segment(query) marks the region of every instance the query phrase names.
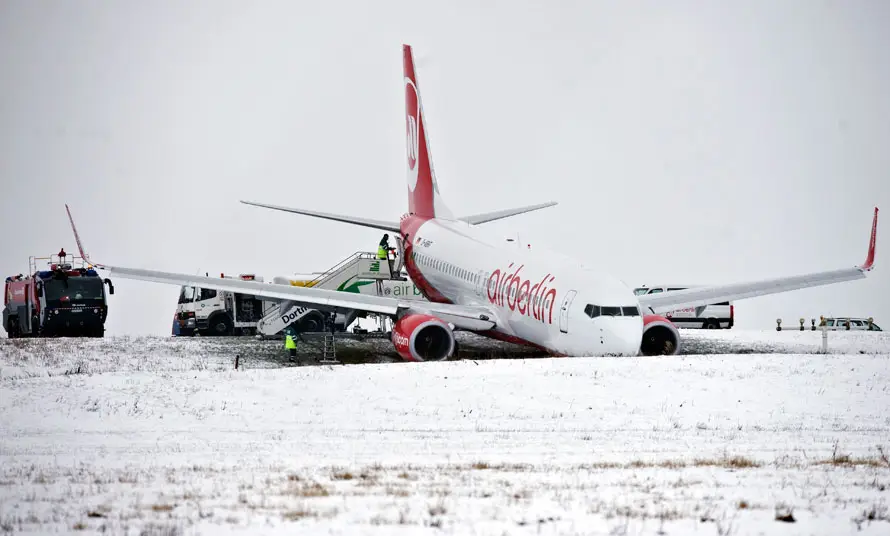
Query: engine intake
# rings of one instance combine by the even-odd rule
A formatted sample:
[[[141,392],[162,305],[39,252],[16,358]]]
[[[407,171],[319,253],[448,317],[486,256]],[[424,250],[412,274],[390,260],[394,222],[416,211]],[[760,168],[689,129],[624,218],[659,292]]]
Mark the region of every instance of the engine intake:
[[[674,324],[664,317],[656,315],[644,315],[644,328],[641,346],[641,351],[642,355],[650,356],[661,355],[675,355],[679,353],[680,345],[680,335],[678,330]]]
[[[392,328],[392,341],[399,355],[407,361],[446,361],[453,353],[455,348],[455,340],[451,328],[443,321],[433,316],[424,314],[409,314],[399,319]]]

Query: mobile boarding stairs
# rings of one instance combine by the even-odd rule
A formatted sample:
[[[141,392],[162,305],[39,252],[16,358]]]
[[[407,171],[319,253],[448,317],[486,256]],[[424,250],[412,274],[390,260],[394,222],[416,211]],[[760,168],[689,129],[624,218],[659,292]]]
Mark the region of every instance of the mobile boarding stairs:
[[[397,238],[397,249],[394,256],[389,254],[387,259],[378,259],[376,253],[364,252],[356,252],[310,281],[300,282],[300,286],[342,291],[352,282],[374,280],[377,295],[384,296],[383,281],[404,281],[408,279],[402,275],[403,261],[403,248],[401,240]],[[309,307],[300,306],[291,301],[283,301],[257,322],[257,333],[262,336],[273,336],[312,314],[318,315],[318,311]],[[356,317],[358,312],[352,311],[337,322],[347,327]],[[326,315],[326,331],[333,330],[334,315]],[[274,282],[280,284],[296,284],[284,278],[275,277]]]

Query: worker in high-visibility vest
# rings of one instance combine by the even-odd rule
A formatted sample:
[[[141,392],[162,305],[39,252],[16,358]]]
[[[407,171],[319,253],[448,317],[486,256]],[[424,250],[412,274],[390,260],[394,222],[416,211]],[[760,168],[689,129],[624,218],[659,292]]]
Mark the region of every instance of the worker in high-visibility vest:
[[[377,255],[377,259],[388,259],[388,254],[390,247],[388,240],[388,234],[384,234],[378,246]]]
[[[285,329],[285,347],[288,353],[291,360],[296,361],[297,360],[296,351],[296,345],[293,334],[293,330],[290,328]]]

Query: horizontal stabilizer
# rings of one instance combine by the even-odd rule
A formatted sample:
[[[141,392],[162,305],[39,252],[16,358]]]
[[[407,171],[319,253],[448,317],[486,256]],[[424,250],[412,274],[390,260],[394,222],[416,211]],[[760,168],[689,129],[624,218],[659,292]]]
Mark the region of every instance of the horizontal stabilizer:
[[[478,214],[459,218],[459,220],[475,225],[489,222],[549,207],[556,205],[558,202],[548,202],[516,208]]]
[[[241,200],[241,203],[276,210],[336,221],[398,233],[400,229],[399,223],[379,220],[327,213],[303,209],[285,207]]]

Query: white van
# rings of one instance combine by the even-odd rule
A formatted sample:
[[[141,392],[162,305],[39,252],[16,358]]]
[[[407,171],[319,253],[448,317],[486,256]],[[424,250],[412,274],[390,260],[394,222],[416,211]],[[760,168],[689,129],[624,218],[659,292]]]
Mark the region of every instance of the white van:
[[[734,307],[731,302],[722,302],[703,306],[679,309],[668,312],[662,315],[670,320],[679,328],[727,329],[731,329],[734,324]],[[694,285],[644,285],[633,290],[636,295],[651,294],[696,288]]]

